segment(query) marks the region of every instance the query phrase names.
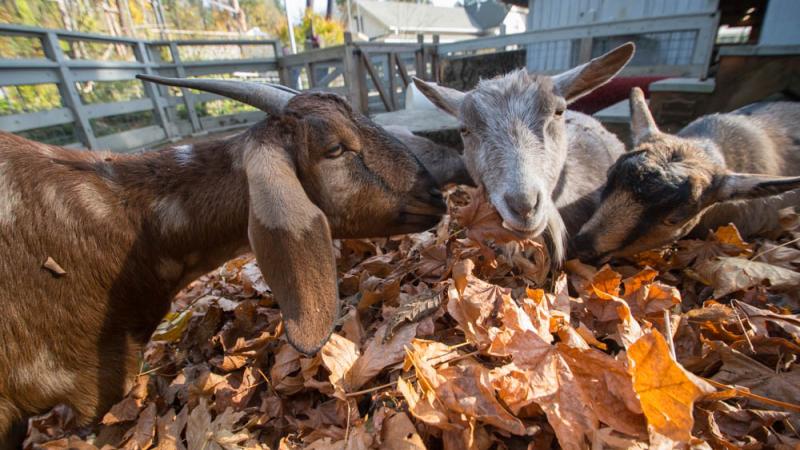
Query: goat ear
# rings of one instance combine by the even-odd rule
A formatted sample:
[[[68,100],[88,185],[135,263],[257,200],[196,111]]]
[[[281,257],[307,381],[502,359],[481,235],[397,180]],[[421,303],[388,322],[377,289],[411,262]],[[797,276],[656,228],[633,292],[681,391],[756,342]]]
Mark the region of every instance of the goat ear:
[[[466,94],[457,90],[424,81],[416,77],[412,77],[414,83],[419,90],[435,105],[442,110],[453,116],[458,117],[461,105]]]
[[[635,87],[631,91],[629,99],[631,118],[631,138],[635,146],[647,138],[660,132],[650,111],[643,92],[639,87]]]
[[[566,99],[567,103],[571,103],[610,81],[631,59],[635,50],[635,46],[632,42],[628,42],[584,64],[552,77],[558,93]]]
[[[800,189],[800,177],[786,177],[755,174],[733,173],[729,173],[724,175],[715,197],[715,201],[722,201],[740,199],[749,199],[761,197],[765,197],[779,194],[796,189]]]
[[[251,246],[256,256],[263,275],[278,302],[283,318],[287,339],[298,351],[308,354],[316,353],[329,338],[339,313],[339,306],[335,260],[330,229],[325,215],[307,196],[298,178],[291,158],[282,149],[258,148],[248,157],[247,170],[250,202],[248,233]]]

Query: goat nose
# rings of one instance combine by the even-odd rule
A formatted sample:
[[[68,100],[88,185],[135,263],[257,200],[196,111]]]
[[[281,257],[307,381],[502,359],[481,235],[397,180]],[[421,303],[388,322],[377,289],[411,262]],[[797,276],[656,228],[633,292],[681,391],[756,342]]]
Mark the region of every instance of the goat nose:
[[[443,198],[443,195],[440,189],[436,187],[431,187],[428,192],[431,196],[432,197],[437,199],[439,198]]]
[[[526,219],[531,215],[538,202],[538,195],[531,202],[530,196],[524,195],[515,195],[506,193],[503,198],[511,212],[521,218]]]

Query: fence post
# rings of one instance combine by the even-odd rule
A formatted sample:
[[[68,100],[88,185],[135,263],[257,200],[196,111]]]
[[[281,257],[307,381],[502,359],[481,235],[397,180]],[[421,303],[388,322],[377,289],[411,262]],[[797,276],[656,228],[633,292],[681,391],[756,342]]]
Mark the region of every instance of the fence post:
[[[73,112],[78,133],[78,137],[87,148],[92,149],[98,149],[98,144],[92,130],[91,124],[85,112],[79,95],[76,88],[74,79],[70,70],[67,66],[67,61],[60,47],[58,38],[55,32],[49,30],[42,41],[43,48],[46,56],[58,63],[58,68],[59,80],[58,87],[61,97],[69,109]]]
[[[572,62],[573,66],[585,63],[591,60],[592,54],[593,38],[591,37],[580,38],[579,42],[577,60]]]
[[[440,38],[438,34],[433,34],[433,44],[431,54],[431,70],[432,72],[431,77],[432,81],[439,83],[440,79],[439,70],[439,63],[438,50],[439,46]]]
[[[395,70],[395,54],[390,51],[387,55],[387,60],[386,73],[388,77],[388,82],[389,96],[392,106],[392,110],[397,110],[399,102],[397,97],[396,86],[395,77],[396,79]]]
[[[157,120],[164,130],[167,139],[172,140],[175,133],[172,128],[172,125],[166,116],[164,99],[160,96],[158,87],[154,83],[146,82],[142,82],[147,95],[152,100]],[[155,74],[152,65],[152,59],[149,51],[143,40],[137,40],[134,52],[137,60],[145,65],[144,70],[145,74]]]
[[[357,48],[352,41],[352,34],[349,32],[345,32],[345,41],[344,45],[343,66],[345,85],[348,100],[356,109],[365,114],[368,112],[368,102],[364,79],[364,73],[359,59],[354,54]]]
[[[202,126],[199,120],[195,109],[194,96],[188,88],[180,88],[182,92],[184,101],[194,134],[202,131]],[[176,72],[179,78],[185,78],[186,74],[185,69],[181,62],[181,60],[177,46],[174,42],[170,42],[169,46]]]
[[[415,52],[415,65],[416,77],[423,80],[427,80],[425,63],[425,56],[424,35],[420,34],[417,34],[417,41],[419,48]]]

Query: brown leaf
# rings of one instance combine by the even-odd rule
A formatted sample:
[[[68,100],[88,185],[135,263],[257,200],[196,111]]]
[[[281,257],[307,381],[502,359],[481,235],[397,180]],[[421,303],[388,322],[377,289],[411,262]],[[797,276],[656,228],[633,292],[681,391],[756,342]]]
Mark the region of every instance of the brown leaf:
[[[275,355],[275,360],[270,370],[270,376],[274,389],[279,392],[288,395],[296,393],[303,389],[303,378],[299,375],[292,375],[300,370],[300,359],[302,355],[290,345],[284,342]]]
[[[464,332],[469,340],[480,347],[484,347],[490,343],[488,330],[497,310],[502,303],[504,297],[510,297],[510,289],[500,287],[483,281],[472,275],[465,276],[467,283],[462,294],[457,293],[456,289],[449,289],[447,309],[450,316],[458,322],[459,326]]]
[[[155,448],[158,450],[186,450],[181,437],[183,431],[187,424],[188,418],[188,408],[184,406],[179,414],[176,415],[173,409],[169,409],[166,414],[158,418],[156,431],[157,429],[158,444]]]
[[[644,335],[629,348],[627,354],[633,378],[634,388],[641,401],[641,406],[647,420],[649,430],[677,442],[689,442],[693,425],[692,409],[696,399],[702,395],[702,391],[686,374],[683,368],[672,359],[666,342],[661,334],[654,330]]]
[[[39,444],[58,439],[66,435],[68,431],[76,425],[76,417],[75,413],[71,407],[65,404],[59,404],[45,414],[33,417],[29,419],[27,435],[23,444],[23,448],[27,449]]]
[[[425,450],[426,448],[422,439],[415,428],[413,424],[405,413],[398,412],[384,420],[381,430],[381,439],[382,443],[381,448],[385,450]]]
[[[409,324],[400,328],[389,340],[384,342],[383,338],[386,334],[385,330],[387,325],[381,326],[367,345],[362,355],[357,359],[348,372],[347,377],[350,389],[357,390],[370,380],[376,376],[385,368],[403,361],[406,347],[416,335],[417,324]]]
[[[456,210],[452,213],[453,218],[463,227],[467,229],[467,236],[476,242],[481,243],[490,241],[498,243],[502,243],[524,239],[524,236],[509,230],[502,226],[502,219],[495,209],[487,199],[485,193],[482,189],[470,190],[470,202],[465,206]]]
[[[401,324],[405,322],[416,323],[438,310],[442,303],[442,293],[435,293],[432,295],[427,294],[415,296],[408,296],[404,298],[389,320],[383,339],[385,341],[391,338],[396,328]]]
[[[768,325],[771,324],[780,328],[786,333],[791,336],[798,342],[800,342],[800,318],[796,315],[787,315],[779,314],[763,309],[758,308],[739,301],[734,300],[732,303],[742,310],[753,327],[756,334],[765,337],[769,337]]]
[[[451,411],[457,414],[462,414],[514,434],[521,435],[526,434],[526,430],[521,421],[512,415],[498,403],[490,384],[488,370],[479,364],[471,364],[466,366],[453,366],[438,370],[437,384],[434,388],[438,399]]]
[[[334,333],[320,351],[321,358],[324,365],[330,372],[329,379],[331,384],[336,388],[337,396],[344,400],[344,394],[351,391],[350,381],[348,377],[348,373],[353,366],[360,355],[357,345],[351,341],[335,333]]]
[[[787,372],[778,372],[743,354],[724,345],[719,345],[717,349],[722,361],[722,367],[711,379],[725,384],[742,386],[750,389],[754,393],[772,399],[791,403],[800,404],[800,369],[796,368]]]
[[[697,273],[711,284],[714,289],[714,297],[719,298],[733,292],[746,289],[760,284],[767,280],[773,288],[792,288],[800,285],[800,273],[765,263],[740,258],[728,257],[719,257],[702,262],[696,266]]]
[[[232,448],[249,438],[249,433],[245,430],[237,430],[235,425],[244,414],[243,412],[235,412],[231,409],[226,410],[212,421],[206,400],[202,399],[198,405],[189,414],[186,432],[187,443],[189,449],[219,450]]]
[[[124,436],[122,448],[132,450],[145,449],[150,448],[155,437],[156,421],[156,403],[150,403],[141,413],[134,427],[129,430]]]
[[[442,410],[442,406],[435,400],[435,396],[432,391],[423,391],[421,395],[415,390],[414,385],[400,378],[396,387],[408,404],[409,412],[416,418],[424,423],[440,429],[453,429],[454,427],[450,422],[447,413]]]
[[[140,411],[144,405],[144,401],[147,396],[149,376],[139,376],[127,396],[121,401],[114,405],[102,419],[102,423],[106,425],[111,425],[123,422],[127,422],[135,420],[138,416]]]

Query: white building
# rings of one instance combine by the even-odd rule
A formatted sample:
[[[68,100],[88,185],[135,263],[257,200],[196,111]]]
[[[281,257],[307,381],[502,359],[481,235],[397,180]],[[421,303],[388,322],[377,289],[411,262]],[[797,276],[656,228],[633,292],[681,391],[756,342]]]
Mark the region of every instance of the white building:
[[[433,35],[439,35],[440,42],[450,42],[498,33],[499,29],[486,31],[476,27],[471,23],[464,7],[443,7],[425,4],[402,2],[367,0],[355,0],[353,6],[353,31],[363,39],[386,42],[416,42],[418,33],[424,35],[427,42],[431,41]],[[504,21],[506,33],[514,33],[524,31],[526,22],[524,10],[514,7]]]

